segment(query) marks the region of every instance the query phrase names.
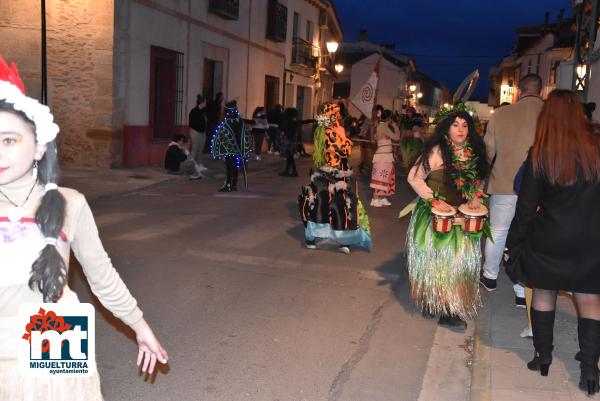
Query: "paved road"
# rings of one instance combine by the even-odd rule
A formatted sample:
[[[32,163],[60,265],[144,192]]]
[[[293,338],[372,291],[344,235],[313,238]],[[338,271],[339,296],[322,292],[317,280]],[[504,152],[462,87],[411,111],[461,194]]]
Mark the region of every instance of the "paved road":
[[[295,200],[301,185],[306,183],[310,159],[300,160],[303,177],[286,179],[276,176],[279,160],[270,155],[252,166],[249,176],[252,191],[227,194],[216,193],[222,174],[198,182],[171,178],[145,188],[131,190],[128,185],[104,197],[91,180],[82,191],[93,191],[92,205],[106,249],[170,356],[170,365],[149,382],[138,376],[135,368],[136,346],[129,330],[101,309],[97,324],[97,358],[106,400],[300,401],[333,400],[371,401],[418,400],[436,329],[435,322],[424,320],[409,303],[402,259],[407,221],[397,220],[398,209],[413,196],[401,178],[392,208],[368,208],[374,233],[374,250],[370,253],[358,250],[349,255],[339,254],[332,245],[313,252],[303,248],[303,227],[298,219]],[[72,269],[72,285],[84,301],[91,299],[79,269]],[[368,204],[368,187],[362,182],[361,197]],[[97,177],[100,186],[107,178]],[[212,171],[221,171],[220,163]]]

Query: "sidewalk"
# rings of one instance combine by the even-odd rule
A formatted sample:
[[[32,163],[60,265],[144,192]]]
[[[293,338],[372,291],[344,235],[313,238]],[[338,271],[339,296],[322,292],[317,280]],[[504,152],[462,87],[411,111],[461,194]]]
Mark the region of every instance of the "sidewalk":
[[[188,180],[183,176],[167,174],[163,168],[155,166],[113,169],[100,167],[68,167],[62,167],[60,185],[76,189],[84,194],[90,200],[113,195],[136,191],[140,189],[154,186],[166,181],[177,180]],[[204,178],[199,181],[199,185],[208,182],[216,189],[221,186],[225,176],[225,166],[223,160],[213,160],[208,154],[203,157],[203,163],[209,169],[204,174]],[[285,163],[285,159],[278,155],[265,154],[262,161],[257,162],[253,159],[249,162],[248,175],[267,169],[279,170]],[[243,180],[241,172],[238,180]],[[307,145],[307,149],[311,148]]]
[[[97,167],[62,167],[60,185],[76,189],[84,194],[88,200],[93,200],[97,198],[133,191],[169,180],[178,179],[183,178],[167,174],[162,168],[156,167],[143,167],[127,169],[112,169]]]
[[[519,336],[521,330],[527,326],[526,310],[515,307],[512,284],[506,275],[501,271],[498,281],[498,290],[490,293],[482,289],[484,306],[480,311],[475,332],[474,362],[472,368],[471,401],[530,401],[537,400],[552,401],[567,401],[590,400],[578,387],[579,377],[579,363],[573,359],[578,350],[576,313],[573,302],[568,296],[559,296],[557,306],[553,360],[548,377],[542,377],[538,372],[528,371],[526,364],[533,356],[533,344],[531,339],[524,339]]]

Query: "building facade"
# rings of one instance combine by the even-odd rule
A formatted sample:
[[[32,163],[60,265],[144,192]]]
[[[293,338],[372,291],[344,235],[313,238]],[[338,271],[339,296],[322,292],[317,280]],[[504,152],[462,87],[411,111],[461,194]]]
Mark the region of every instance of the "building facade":
[[[361,111],[352,104],[352,100],[362,88],[377,66],[379,75],[379,79],[376,94],[376,102],[385,108],[396,112],[400,112],[409,105],[414,106],[419,113],[434,115],[443,103],[445,90],[443,85],[417,70],[414,60],[410,56],[396,52],[394,44],[384,44],[378,45],[368,41],[368,33],[363,28],[360,32],[359,41],[354,43],[343,43],[339,52],[336,56],[336,60],[344,65],[344,70],[338,77],[334,87],[334,98],[344,102],[352,116],[357,117],[361,116]],[[409,90],[413,85],[414,91]]]
[[[170,137],[176,132],[187,132],[187,113],[195,104],[196,95],[201,93],[211,99],[220,91],[227,100],[236,100],[242,115],[249,116],[257,106],[273,107],[276,103],[299,108],[303,116],[311,116],[319,102],[331,97],[334,85],[324,42],[341,40],[341,27],[333,5],[328,0],[186,0],[73,0],[69,1],[47,0],[49,102],[61,127],[60,144],[64,162],[80,165],[119,166],[160,165]],[[0,7],[0,53],[19,64],[31,95],[39,96],[40,62],[40,11],[36,16],[29,11],[39,9],[39,1],[23,0],[18,6],[3,1]]]
[[[489,72],[490,88],[488,99],[488,105],[495,107],[507,103],[511,104],[517,101],[517,91],[520,78],[531,73],[538,74],[542,80],[542,97],[546,98],[549,93],[560,85],[560,64],[573,59],[573,47],[575,39],[575,35],[572,29],[574,20],[563,20],[564,10],[561,10],[556,23],[549,23],[549,14],[546,14],[546,22],[542,25],[527,27],[522,27],[517,30],[517,39],[510,54],[503,59],[499,65],[491,68]]]

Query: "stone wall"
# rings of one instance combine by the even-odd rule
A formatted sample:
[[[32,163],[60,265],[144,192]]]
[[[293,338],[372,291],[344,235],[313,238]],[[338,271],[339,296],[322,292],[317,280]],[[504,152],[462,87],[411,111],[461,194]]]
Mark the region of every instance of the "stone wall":
[[[114,0],[46,0],[47,22],[48,102],[61,129],[59,140],[61,160],[64,164],[84,166],[110,166],[119,161],[120,145],[120,133],[113,129],[113,47],[114,25]],[[39,97],[41,69],[40,54],[40,2],[36,0],[0,1],[0,52],[5,59],[14,61],[18,64],[30,96]]]

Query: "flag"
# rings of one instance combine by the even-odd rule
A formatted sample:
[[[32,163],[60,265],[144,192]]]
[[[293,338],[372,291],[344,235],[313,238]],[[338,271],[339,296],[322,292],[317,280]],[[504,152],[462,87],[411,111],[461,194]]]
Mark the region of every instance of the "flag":
[[[376,94],[379,77],[379,68],[381,59],[381,55],[379,59],[376,63],[373,71],[367,82],[363,85],[359,91],[352,100],[352,104],[360,110],[363,114],[369,118],[371,118],[373,108],[375,104],[376,98]]]

